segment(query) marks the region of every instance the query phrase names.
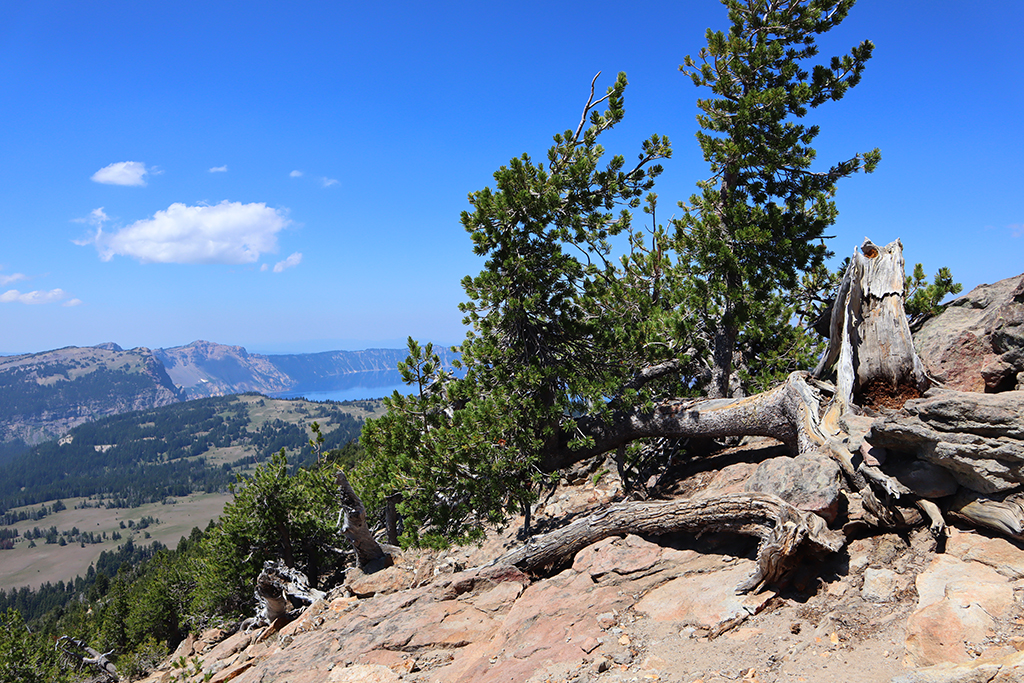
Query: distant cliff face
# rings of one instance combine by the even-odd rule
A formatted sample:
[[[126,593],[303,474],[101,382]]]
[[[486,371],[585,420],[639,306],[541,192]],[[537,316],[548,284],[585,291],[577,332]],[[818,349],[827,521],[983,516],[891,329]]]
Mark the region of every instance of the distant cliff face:
[[[356,351],[330,351],[321,353],[268,355],[250,354],[243,347],[223,345],[205,341],[197,341],[185,346],[155,350],[154,355],[162,361],[172,381],[187,399],[251,392],[263,393],[328,391],[355,386],[382,386],[402,382],[396,365],[409,354],[406,349],[371,349]],[[450,363],[450,353],[440,348],[439,353],[445,363]]]
[[[31,445],[57,437],[79,424],[110,415],[171,404],[181,399],[163,366],[150,349],[142,347],[125,351],[115,344],[108,343],[95,347],[68,347],[51,351],[0,358],[0,441],[21,440]]]
[[[154,355],[162,362],[172,382],[179,388],[185,398],[190,399],[249,392],[268,393],[287,391],[296,384],[288,375],[282,372],[264,356],[248,353],[243,347],[225,345],[204,341],[197,341],[185,346],[156,350]]]

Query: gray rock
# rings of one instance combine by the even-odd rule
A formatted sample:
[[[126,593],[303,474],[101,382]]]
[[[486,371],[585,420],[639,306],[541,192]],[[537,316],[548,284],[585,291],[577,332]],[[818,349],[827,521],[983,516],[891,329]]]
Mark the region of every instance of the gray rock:
[[[913,338],[918,355],[929,372],[945,382],[947,388],[965,391],[988,392],[1011,390],[1015,388],[1017,374],[1024,370],[1024,274],[988,285],[982,285],[952,302],[942,314],[926,322]]]
[[[869,568],[865,571],[864,578],[864,583],[862,589],[862,596],[867,600],[874,602],[886,602],[892,599],[896,589],[897,581],[896,575],[893,571],[886,569]]]
[[[908,401],[901,410],[876,419],[868,438],[871,444],[895,451],[914,454],[919,458],[947,469],[960,485],[981,493],[993,493],[1010,490],[1024,483],[1024,392],[1006,392],[991,394],[934,389],[927,392],[924,398]]]
[[[814,512],[829,522],[835,521],[838,510],[841,474],[839,467],[833,460],[823,456],[804,454],[795,458],[779,457],[762,462],[744,486],[747,492],[760,492],[774,494],[801,510]]]

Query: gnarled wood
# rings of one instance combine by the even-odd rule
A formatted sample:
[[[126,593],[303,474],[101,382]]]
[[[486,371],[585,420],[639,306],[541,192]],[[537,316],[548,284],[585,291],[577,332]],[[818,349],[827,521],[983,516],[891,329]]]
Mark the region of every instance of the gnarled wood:
[[[338,522],[342,532],[355,548],[360,567],[373,567],[382,568],[388,564],[388,556],[380,545],[374,538],[366,523],[365,509],[361,500],[355,492],[343,471],[339,470],[335,473],[341,510]]]
[[[555,531],[531,538],[526,544],[502,556],[494,563],[514,565],[526,571],[567,564],[580,549],[607,537],[628,533],[659,535],[677,532],[703,533],[713,531],[726,531],[757,536],[761,539],[757,560],[757,570],[739,589],[744,592],[758,589],[781,578],[791,567],[793,561],[800,552],[835,552],[844,545],[842,534],[829,530],[818,515],[801,511],[775,496],[751,492],[701,500],[650,501],[618,503]]]
[[[257,579],[255,593],[259,606],[257,617],[246,625],[247,629],[259,624],[270,624],[282,617],[290,616],[292,606],[300,604],[310,605],[317,600],[323,598],[326,594],[309,586],[307,577],[302,573],[285,565],[279,561],[267,561]]]
[[[855,251],[843,278],[832,312],[828,346],[813,374],[817,378],[823,378],[835,369],[838,411],[845,412],[857,394],[874,383],[891,387],[910,386],[922,392],[930,383],[915,350],[904,308],[905,276],[902,243],[898,239],[880,248],[866,238],[860,253]]]
[[[750,397],[723,399],[693,399],[664,401],[647,413],[615,412],[610,423],[602,419],[588,416],[579,419],[576,424],[577,431],[594,439],[594,446],[575,449],[565,448],[547,455],[540,465],[546,471],[555,471],[591,457],[614,450],[636,439],[658,437],[681,438],[713,438],[731,436],[766,436],[775,438],[787,444],[794,455],[815,450],[827,441],[818,428],[821,395],[818,389],[810,385],[807,372],[794,372],[785,382],[770,390]]]

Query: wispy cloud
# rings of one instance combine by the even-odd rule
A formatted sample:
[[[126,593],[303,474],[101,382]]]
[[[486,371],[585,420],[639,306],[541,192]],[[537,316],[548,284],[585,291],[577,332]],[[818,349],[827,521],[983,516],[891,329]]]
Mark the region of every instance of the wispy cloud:
[[[104,233],[100,226],[94,235],[76,244],[95,244],[102,260],[109,261],[116,255],[131,257],[143,263],[220,264],[243,264],[256,262],[262,253],[273,252],[277,249],[277,233],[291,223],[284,211],[268,207],[263,203],[244,204],[225,200],[218,204],[191,206],[176,202],[165,210],[156,212],[152,218],[141,220],[111,233]]]
[[[65,299],[69,296],[61,289],[57,288],[49,291],[42,291],[40,290],[23,293],[14,289],[9,290],[0,295],[0,303],[7,303],[16,302],[29,305],[55,303]],[[72,299],[64,305],[77,305],[82,303],[77,299]]]
[[[211,167],[209,170],[210,173],[224,173],[228,171],[228,166],[226,165],[216,167]]]
[[[22,273],[13,273],[9,275],[5,275],[0,272],[0,285],[6,285],[23,280],[27,279],[26,275]]]
[[[1013,224],[1009,226],[1012,237],[1017,238],[1024,236],[1024,224]]]
[[[293,178],[303,177],[303,172],[299,170],[294,170],[290,172],[289,176]]]
[[[321,183],[324,188],[339,184],[339,180],[325,177],[321,178]]]
[[[289,268],[295,267],[301,263],[302,259],[302,254],[299,252],[295,252],[283,260],[275,264],[273,268],[273,273],[280,273]]]
[[[128,186],[146,186],[145,176],[151,172],[142,162],[126,161],[111,164],[97,171],[91,178],[95,182],[105,184]],[[158,174],[159,170],[153,173]]]

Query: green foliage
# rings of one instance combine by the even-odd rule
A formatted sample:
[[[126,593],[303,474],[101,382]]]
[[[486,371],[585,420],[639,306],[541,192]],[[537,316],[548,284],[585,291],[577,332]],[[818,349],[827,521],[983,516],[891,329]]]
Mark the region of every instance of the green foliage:
[[[941,267],[933,277],[932,284],[927,284],[927,279],[922,263],[917,263],[914,268],[912,276],[906,276],[905,287],[905,300],[904,304],[911,330],[917,330],[929,318],[940,313],[946,307],[940,303],[948,294],[959,294],[962,290],[962,284],[954,282],[949,268]]]
[[[315,459],[309,447],[307,429],[293,420],[273,419],[253,429],[249,412],[253,407],[234,396],[202,399],[109,417],[76,427],[69,433],[70,443],[46,442],[0,466],[0,515],[8,508],[40,503],[47,500],[94,495],[108,507],[132,507],[198,491],[209,492],[224,490],[234,480],[233,467],[265,460],[284,447],[295,453],[294,461],[302,465]],[[309,404],[309,415],[332,423],[332,429],[325,434],[325,448],[339,448],[357,438],[362,425],[343,404]],[[226,466],[209,464],[204,457],[211,448],[243,446],[252,454]]]
[[[193,613],[209,617],[241,615],[252,609],[252,592],[255,580],[267,560],[280,559],[290,566],[304,572],[315,587],[322,571],[330,567],[331,547],[336,543],[338,504],[333,475],[333,466],[328,463],[315,469],[301,469],[289,474],[288,460],[283,450],[247,476],[240,475],[232,489],[236,497],[225,506],[220,523],[204,538],[195,569],[196,586],[190,599]]]
[[[396,392],[385,401],[389,411],[381,418],[367,422],[361,438],[368,455],[357,470],[354,479],[359,483],[361,499],[369,510],[382,510],[387,498],[401,498],[396,507],[403,518],[402,544],[442,547],[452,542],[466,542],[480,538],[485,523],[502,523],[506,512],[517,510],[524,497],[522,478],[529,465],[518,460],[521,455],[503,437],[513,432],[521,414],[515,405],[501,405],[485,396],[477,396],[458,411],[449,408],[462,400],[458,392],[466,387],[444,370],[431,344],[422,347],[410,337],[408,361],[398,365],[406,382],[413,386],[417,393],[405,396]]]
[[[494,173],[495,189],[485,188],[468,196],[473,210],[462,213],[462,222],[472,239],[475,253],[487,259],[483,271],[462,281],[469,300],[459,306],[470,329],[459,350],[464,377],[456,379],[443,370],[433,349],[409,340],[409,358],[400,368],[406,381],[418,390],[410,396],[393,395],[388,401],[388,416],[367,423],[361,440],[370,457],[358,474],[364,494],[375,505],[399,496],[406,543],[435,545],[478,538],[486,523],[499,523],[532,501],[542,455],[563,445],[562,425],[589,405],[622,392],[622,374],[637,366],[642,346],[616,303],[618,270],[611,256],[610,237],[631,230],[631,214],[662,169],[655,162],[672,154],[668,140],[656,135],[643,142],[637,163],[629,168],[621,155],[604,162],[599,137],[622,120],[626,76],[621,73],[603,97],[595,99],[593,87],[578,128],[555,135],[545,163],[536,163],[525,153]],[[637,278],[659,266],[638,258]]]
[[[214,674],[209,672],[203,674],[202,667],[202,662],[196,655],[189,659],[183,655],[171,663],[172,670],[170,679],[171,683],[183,683],[196,680],[201,673],[203,682],[208,681],[212,678]]]
[[[7,683],[58,683],[69,680],[68,676],[59,666],[56,653],[50,641],[29,631],[18,610],[8,610],[0,615],[0,681]]]
[[[870,173],[881,158],[877,149],[837,163],[822,171],[810,170],[817,154],[811,145],[820,128],[797,123],[812,108],[839,99],[858,82],[874,46],[866,40],[846,54],[807,70],[803,64],[818,55],[814,37],[836,27],[846,16],[854,0],[807,0],[777,4],[766,0],[723,0],[732,24],[728,32],[707,30],[707,44],[696,60],[688,56],[680,69],[691,77],[696,86],[708,88],[714,97],[698,100],[700,131],[696,134],[713,175],[697,184],[701,192],[682,205],[684,215],[675,221],[677,244],[685,272],[683,299],[691,316],[685,320],[685,332],[710,365],[709,391],[713,395],[728,396],[735,350],[742,339],[759,339],[793,301],[790,293],[799,286],[801,274],[815,271],[830,254],[824,245],[824,229],[835,222],[837,211],[833,199],[837,181],[862,169]],[[782,296],[784,304],[765,304],[770,298]]]

